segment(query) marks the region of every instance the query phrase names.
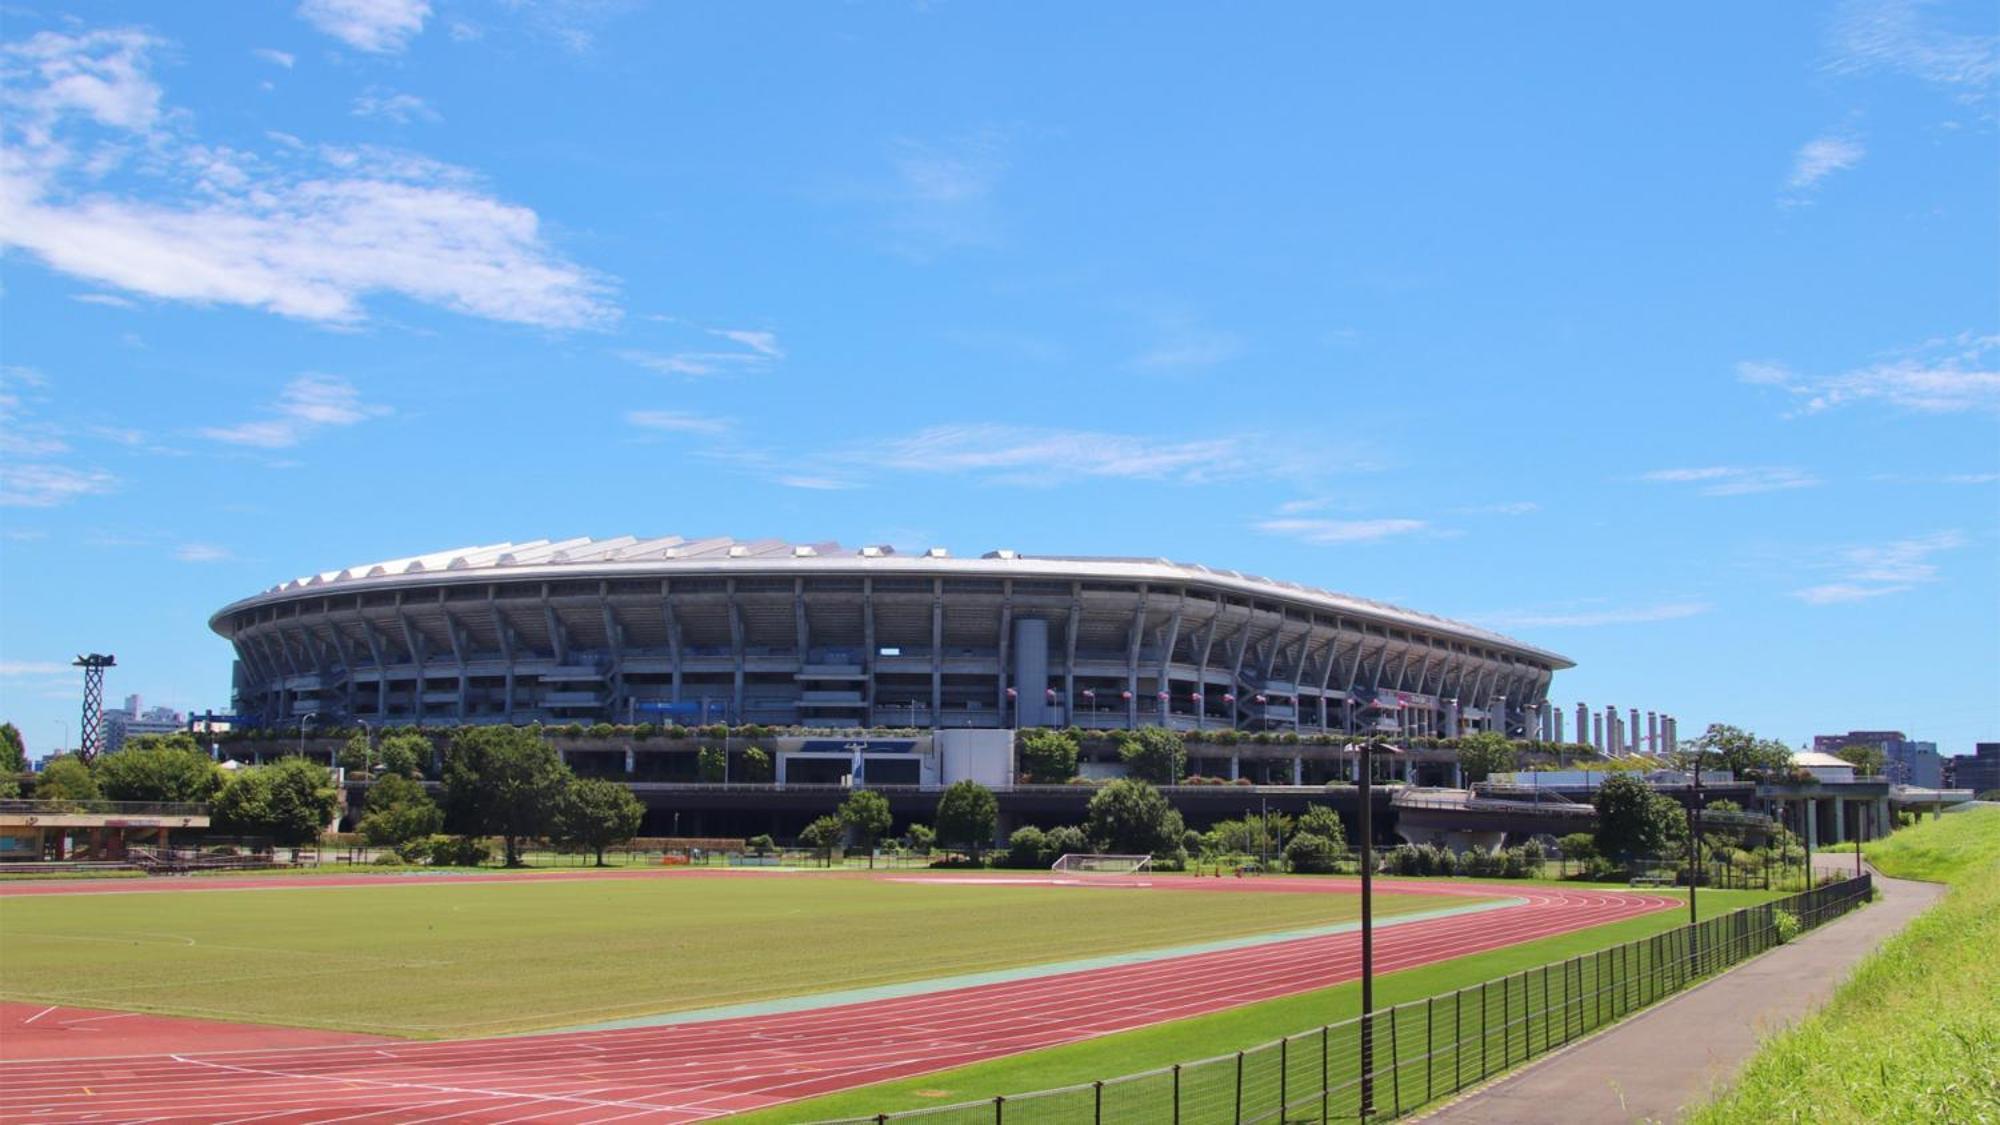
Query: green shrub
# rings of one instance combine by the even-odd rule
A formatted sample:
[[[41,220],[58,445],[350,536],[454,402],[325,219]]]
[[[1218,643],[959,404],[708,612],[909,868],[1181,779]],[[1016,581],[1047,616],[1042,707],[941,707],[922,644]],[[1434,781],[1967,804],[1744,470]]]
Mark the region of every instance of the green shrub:
[[[1288,841],[1284,849],[1284,856],[1289,867],[1293,872],[1310,874],[1329,873],[1335,870],[1342,849],[1331,840],[1314,832],[1298,832]]]
[[[1796,914],[1783,910],[1776,910],[1773,914],[1773,923],[1779,944],[1787,943],[1796,938],[1801,928],[1801,922]]]
[[[406,862],[403,857],[392,850],[378,855],[370,863],[375,866],[388,867],[398,867],[405,866]]]
[[[1043,866],[1043,859],[1047,844],[1046,837],[1042,830],[1034,826],[1022,826],[1010,835],[1003,865],[1013,868],[1029,869]]]

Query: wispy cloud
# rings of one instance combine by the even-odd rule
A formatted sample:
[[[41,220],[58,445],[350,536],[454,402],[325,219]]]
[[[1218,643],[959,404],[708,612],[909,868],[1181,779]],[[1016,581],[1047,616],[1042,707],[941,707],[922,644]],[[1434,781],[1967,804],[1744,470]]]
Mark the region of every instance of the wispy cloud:
[[[1469,615],[1471,620],[1496,628],[1587,628],[1652,623],[1683,619],[1707,614],[1714,608],[1711,603],[1699,600],[1679,600],[1640,605],[1603,608],[1576,608],[1508,610]]]
[[[1829,135],[1810,140],[1795,153],[1787,183],[1786,202],[1797,203],[1806,201],[1824,179],[1835,172],[1851,168],[1858,164],[1866,154],[1866,150],[1858,140],[1843,136]]]
[[[1739,363],[1738,376],[1745,383],[1775,387],[1801,401],[1793,414],[1813,414],[1856,403],[1877,403],[1916,413],[1940,414],[1973,412],[2000,413],[2000,363],[1995,363],[2000,337],[1965,334],[1946,340],[1931,342],[1907,354],[1839,374],[1821,376],[1798,374],[1782,364],[1765,361]]]
[[[66,676],[72,674],[72,666],[63,663],[50,661],[34,661],[0,660],[0,677],[9,678],[52,676]]]
[[[113,294],[99,293],[92,292],[72,295],[72,299],[78,302],[115,308],[128,309],[136,307],[135,302]]]
[[[689,349],[664,352],[644,349],[622,349],[612,353],[625,361],[658,373],[699,378],[732,372],[758,371],[767,370],[786,355],[774,332],[759,330],[707,329],[705,333],[743,346],[741,351],[721,351],[710,349]]]
[[[1511,501],[1461,507],[1454,509],[1454,514],[1463,515],[1492,515],[1513,516],[1530,514],[1540,510],[1541,505],[1533,501]]]
[[[302,0],[297,14],[315,28],[357,50],[377,54],[399,53],[420,33],[432,10],[428,0]]]
[[[402,125],[417,121],[435,123],[442,120],[442,116],[421,97],[380,87],[372,87],[353,99],[351,112],[354,117],[381,118]]]
[[[984,131],[943,143],[901,139],[893,144],[889,158],[894,177],[889,193],[891,250],[924,261],[949,250],[993,244],[998,238],[998,226],[990,199],[1007,166],[998,132]]]
[[[1297,539],[1315,545],[1332,545],[1358,543],[1371,543],[1427,531],[1431,526],[1428,521],[1411,518],[1388,518],[1344,520],[1292,517],[1281,517],[1263,520],[1255,525],[1257,529],[1266,533]]]
[[[117,478],[103,470],[71,468],[54,463],[0,463],[0,506],[42,508],[55,507],[84,496],[111,492],[117,484]]]
[[[1942,28],[1922,17],[1924,6],[1911,0],[1849,0],[1833,24],[1831,70],[1848,73],[1885,70],[1904,74],[1948,90],[1964,100],[1975,100],[1990,93],[2000,75],[2000,36],[1978,33],[1960,33]]]
[[[161,42],[137,30],[47,33],[5,48],[7,164],[0,166],[0,245],[22,249],[55,270],[132,293],[171,300],[253,307],[311,321],[350,323],[363,319],[362,298],[384,292],[478,317],[553,328],[595,326],[616,318],[606,284],[549,249],[534,211],[496,199],[469,172],[414,154],[384,149],[288,146],[274,159],[185,136],[193,118],[166,111],[147,62]],[[148,158],[133,165],[130,195],[98,190],[99,172],[85,154],[118,151],[142,145]]]
[[[355,386],[337,377],[310,374],[299,376],[288,383],[266,417],[226,427],[208,427],[198,431],[204,436],[224,443],[269,449],[288,448],[296,445],[318,430],[351,425],[392,412],[387,407],[363,403]]]
[[[667,433],[722,434],[733,430],[734,424],[731,420],[686,412],[665,410],[636,410],[625,413],[626,423],[641,429]]]
[[[293,68],[296,60],[294,55],[288,52],[271,48],[253,48],[251,53],[256,58],[288,70]]]
[[[1951,530],[1884,543],[1850,547],[1838,552],[1836,581],[1794,590],[1794,596],[1812,605],[1836,604],[1871,599],[1903,592],[1938,580],[1938,565],[1931,560],[1931,556],[1963,546],[1967,540],[1960,531]]]
[[[1791,467],[1763,467],[1707,466],[1655,470],[1644,474],[1641,479],[1652,482],[1696,485],[1703,496],[1733,496],[1810,487],[1822,483],[1819,478],[1804,470]]]
[[[1161,480],[1200,483],[1254,475],[1258,463],[1253,446],[1241,437],[1222,437],[1178,442],[1125,434],[989,424],[933,425],[908,436],[883,442],[855,455],[855,460],[888,468],[931,473],[968,474],[1006,483],[1046,485],[1090,477]]]
[[[186,543],[176,548],[173,556],[181,562],[198,563],[225,561],[234,557],[228,548],[212,544],[202,543]]]

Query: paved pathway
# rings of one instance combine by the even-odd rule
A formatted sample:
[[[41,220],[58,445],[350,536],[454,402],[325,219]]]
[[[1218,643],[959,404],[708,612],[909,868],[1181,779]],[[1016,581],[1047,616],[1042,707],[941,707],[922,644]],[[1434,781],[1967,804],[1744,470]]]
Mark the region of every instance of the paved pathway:
[[[1607,1031],[1528,1066],[1421,1119],[1436,1125],[1504,1125],[1558,1120],[1568,1123],[1672,1122],[1708,1099],[1756,1050],[1762,1039],[1823,1005],[1855,963],[1932,904],[1946,889],[1939,885],[1886,878],[1875,874],[1883,899],[1625,1021]],[[1815,866],[1851,875],[1852,856],[1843,864],[1815,862]]]

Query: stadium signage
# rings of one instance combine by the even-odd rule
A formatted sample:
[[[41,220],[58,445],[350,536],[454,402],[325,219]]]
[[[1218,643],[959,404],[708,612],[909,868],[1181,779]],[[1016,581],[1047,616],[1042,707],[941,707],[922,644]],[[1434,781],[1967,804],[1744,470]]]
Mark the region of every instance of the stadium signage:
[[[803,741],[797,752],[808,753],[837,753],[841,754],[868,753],[910,753],[916,751],[917,744],[915,739],[816,739]]]

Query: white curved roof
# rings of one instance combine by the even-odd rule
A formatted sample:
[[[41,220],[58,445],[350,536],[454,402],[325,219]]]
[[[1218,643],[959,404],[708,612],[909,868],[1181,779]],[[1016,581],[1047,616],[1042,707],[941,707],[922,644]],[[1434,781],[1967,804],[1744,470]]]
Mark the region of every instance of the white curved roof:
[[[904,555],[887,545],[846,548],[835,542],[796,544],[774,539],[739,541],[729,538],[637,537],[628,535],[604,539],[585,537],[463,547],[308,575],[279,584],[216,612],[216,620],[249,605],[307,594],[465,578],[474,581],[576,577],[581,572],[604,577],[728,573],[731,569],[784,570],[802,574],[877,570],[884,573],[1149,582],[1199,581],[1247,594],[1305,603],[1328,612],[1353,614],[1376,622],[1440,632],[1530,654],[1561,668],[1574,666],[1566,657],[1472,625],[1381,602],[1300,584],[1156,557],[1055,556],[996,549],[978,557],[955,557],[941,547]]]

